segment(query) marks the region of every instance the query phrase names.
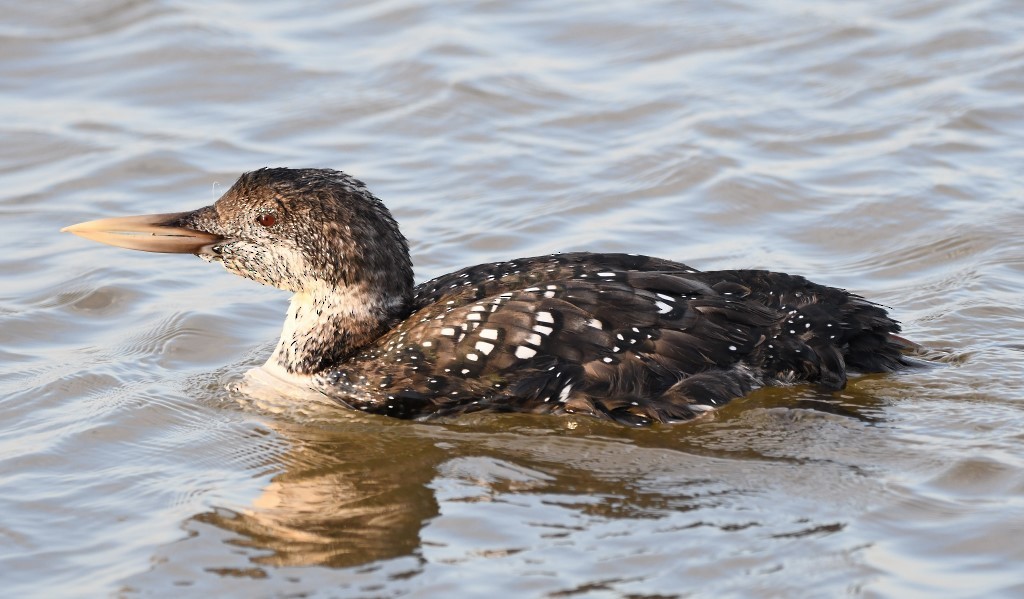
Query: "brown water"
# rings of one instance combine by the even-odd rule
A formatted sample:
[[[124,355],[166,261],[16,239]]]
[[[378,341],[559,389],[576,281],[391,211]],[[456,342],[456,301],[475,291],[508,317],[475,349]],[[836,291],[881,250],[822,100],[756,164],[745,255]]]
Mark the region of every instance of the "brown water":
[[[528,596],[543,597],[1024,596],[1024,390],[1021,294],[1024,290],[1024,6],[1014,0],[630,2],[321,2],[313,4],[108,1],[5,4],[0,33],[0,566],[4,596]],[[892,307],[909,337],[930,347],[938,367],[856,380],[836,395],[805,387],[759,391],[699,423],[635,431],[587,419],[484,415],[441,425],[401,422],[315,406],[264,405],[226,389],[264,359],[275,341],[288,297],[191,258],[120,251],[56,233],[62,225],[112,215],[181,210],[210,203],[242,171],[268,165],[336,167],[362,178],[390,205],[411,241],[419,280],[473,263],[576,249],[648,253],[706,268],[771,267],[856,291]]]

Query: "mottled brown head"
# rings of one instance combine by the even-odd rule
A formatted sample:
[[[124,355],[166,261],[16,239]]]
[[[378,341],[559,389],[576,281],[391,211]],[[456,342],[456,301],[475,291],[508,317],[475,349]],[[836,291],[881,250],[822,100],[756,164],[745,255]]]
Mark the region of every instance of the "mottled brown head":
[[[64,230],[101,242],[145,251],[194,253],[209,261],[218,261],[234,273],[264,284],[295,292],[351,286],[371,290],[400,302],[411,297],[413,278],[407,243],[387,208],[361,182],[337,170],[266,168],[243,174],[229,190],[211,206],[185,213],[107,219],[72,226]]]

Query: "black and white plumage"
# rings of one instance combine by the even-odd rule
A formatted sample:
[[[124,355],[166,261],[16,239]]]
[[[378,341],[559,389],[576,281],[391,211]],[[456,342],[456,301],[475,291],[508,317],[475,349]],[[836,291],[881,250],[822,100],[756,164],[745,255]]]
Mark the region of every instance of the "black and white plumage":
[[[636,425],[692,419],[760,386],[806,381],[834,390],[845,386],[848,372],[887,372],[908,365],[902,353],[912,345],[895,335],[900,327],[881,307],[844,290],[814,284],[799,276],[755,270],[701,272],[674,261],[627,254],[566,253],[474,266],[414,286],[407,243],[387,209],[363,184],[341,172],[322,169],[263,169],[243,175],[214,205],[186,213],[107,219],[76,225],[66,230],[101,242],[150,251],[194,253],[250,279],[294,292],[280,342],[264,368],[280,377],[317,390],[354,409],[406,418],[484,411],[583,413]]]

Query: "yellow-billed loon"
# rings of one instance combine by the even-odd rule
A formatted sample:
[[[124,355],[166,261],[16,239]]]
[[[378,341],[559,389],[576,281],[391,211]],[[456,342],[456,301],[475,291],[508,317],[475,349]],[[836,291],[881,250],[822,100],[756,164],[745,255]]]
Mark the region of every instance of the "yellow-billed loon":
[[[760,386],[807,381],[835,390],[845,386],[848,372],[886,372],[908,365],[902,353],[913,345],[895,334],[901,329],[883,308],[845,290],[818,285],[798,276],[759,270],[699,271],[680,263],[652,257],[612,253],[565,253],[471,266],[415,286],[407,242],[386,206],[359,181],[336,170],[267,168],[244,174],[215,204],[190,212],[104,219],[70,226],[63,230],[106,244],[145,251],[195,254],[244,277],[294,293],[279,343],[264,368],[280,377],[319,392],[351,408],[407,419],[481,411],[588,414],[633,425],[690,420]]]

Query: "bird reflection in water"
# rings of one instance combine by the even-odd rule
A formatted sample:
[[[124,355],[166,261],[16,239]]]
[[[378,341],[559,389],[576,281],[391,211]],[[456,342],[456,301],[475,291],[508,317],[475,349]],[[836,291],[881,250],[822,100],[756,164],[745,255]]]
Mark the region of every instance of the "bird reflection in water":
[[[349,424],[344,432],[328,429],[318,430],[307,425],[274,423],[275,430],[295,445],[281,460],[285,471],[273,477],[248,510],[217,509],[197,515],[195,519],[241,535],[231,543],[270,552],[250,557],[254,563],[277,566],[297,566],[320,565],[334,567],[347,567],[414,553],[421,543],[419,534],[424,522],[437,515],[438,505],[429,486],[444,455],[432,439],[404,434],[399,438],[381,441],[381,427],[363,428]]]
[[[857,383],[838,395],[809,387],[763,390],[720,412],[715,418],[686,428],[667,426],[644,430],[630,429],[586,418],[567,420],[524,415],[479,415],[475,420],[422,424],[329,410],[332,419],[310,423],[277,419],[270,426],[291,448],[262,467],[281,468],[246,509],[216,509],[193,516],[193,520],[237,535],[227,541],[243,549],[250,568],[210,569],[221,574],[253,576],[263,566],[322,566],[346,569],[409,555],[423,562],[423,528],[441,513],[440,504],[453,501],[488,502],[526,495],[545,496],[545,504],[563,504],[575,514],[599,519],[654,518],[720,504],[724,496],[752,493],[728,484],[728,465],[720,477],[708,475],[708,459],[747,469],[752,461],[788,468],[805,468],[808,462],[834,462],[842,458],[822,451],[822,447],[843,447],[827,437],[881,422],[883,401]],[[436,491],[453,480],[465,482],[471,496],[439,499]],[[673,480],[671,484],[653,484],[652,480]],[[477,533],[466,531],[467,540]]]

